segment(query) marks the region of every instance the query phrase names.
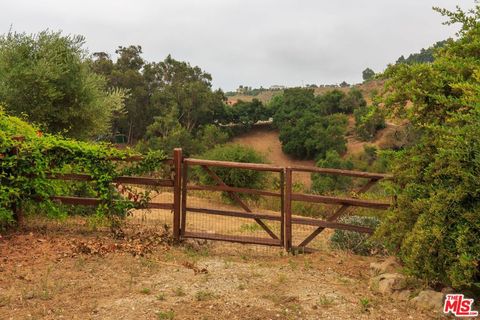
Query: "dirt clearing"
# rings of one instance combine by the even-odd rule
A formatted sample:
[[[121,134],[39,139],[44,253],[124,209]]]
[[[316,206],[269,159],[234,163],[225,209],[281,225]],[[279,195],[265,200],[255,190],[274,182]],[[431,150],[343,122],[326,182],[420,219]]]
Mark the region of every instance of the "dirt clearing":
[[[91,231],[75,221],[52,225],[35,223],[21,232],[5,235],[0,239],[0,319],[7,319],[383,319],[425,319],[432,316],[414,310],[408,305],[374,293],[369,288],[369,264],[381,258],[362,257],[328,249],[310,255],[288,256],[280,249],[219,243],[186,242],[179,246],[170,246],[159,225],[154,228],[130,223],[124,239],[115,241],[107,231]],[[152,241],[155,245],[145,251],[131,249],[149,245]]]

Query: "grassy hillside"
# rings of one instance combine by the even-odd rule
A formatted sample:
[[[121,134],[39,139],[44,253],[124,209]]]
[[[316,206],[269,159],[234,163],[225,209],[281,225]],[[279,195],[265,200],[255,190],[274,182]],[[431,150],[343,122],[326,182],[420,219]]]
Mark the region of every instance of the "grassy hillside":
[[[282,90],[268,90],[262,92],[255,96],[242,94],[238,94],[233,96],[228,97],[228,100],[233,102],[239,100],[247,101],[251,101],[255,98],[265,103],[271,100],[274,96],[282,93]],[[375,91],[379,91],[383,88],[384,80],[375,80],[353,86],[359,89],[363,94],[368,103],[372,102],[371,101],[371,96]],[[345,92],[349,91],[351,87],[320,87],[315,89],[315,94],[319,95],[335,89]]]

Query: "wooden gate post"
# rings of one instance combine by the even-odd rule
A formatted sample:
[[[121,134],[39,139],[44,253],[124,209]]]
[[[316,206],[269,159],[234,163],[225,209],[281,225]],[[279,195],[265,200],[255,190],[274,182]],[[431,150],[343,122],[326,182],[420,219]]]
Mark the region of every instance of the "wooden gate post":
[[[175,242],[180,240],[180,226],[181,204],[181,179],[182,175],[181,171],[182,165],[182,148],[175,148],[173,154],[174,176],[174,186],[173,190],[174,196],[174,202],[173,206],[174,210],[173,223],[173,234]]]
[[[292,229],[291,218],[292,212],[291,208],[292,202],[291,197],[292,199],[292,169],[288,166],[285,171],[285,192],[284,215],[284,247],[286,251],[291,251],[292,243]]]

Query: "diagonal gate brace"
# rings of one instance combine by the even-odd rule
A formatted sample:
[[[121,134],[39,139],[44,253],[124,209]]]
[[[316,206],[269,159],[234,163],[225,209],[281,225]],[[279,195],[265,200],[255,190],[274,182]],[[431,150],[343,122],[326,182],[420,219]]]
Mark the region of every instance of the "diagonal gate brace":
[[[335,211],[331,216],[327,218],[327,221],[332,222],[336,221],[352,206],[350,205],[343,205]],[[313,231],[305,240],[300,243],[298,247],[304,247],[306,246],[317,236],[326,228],[324,227],[319,227]],[[379,179],[376,179],[372,178],[361,188],[357,191],[357,194],[361,194],[367,191],[374,185],[378,182]]]
[[[229,196],[247,212],[252,214],[252,211],[240,198],[235,192],[229,191],[228,192]],[[218,185],[225,186],[227,186],[218,175],[207,166],[202,164],[202,168],[216,181]],[[275,233],[260,219],[256,218],[253,219],[274,239],[279,239]]]

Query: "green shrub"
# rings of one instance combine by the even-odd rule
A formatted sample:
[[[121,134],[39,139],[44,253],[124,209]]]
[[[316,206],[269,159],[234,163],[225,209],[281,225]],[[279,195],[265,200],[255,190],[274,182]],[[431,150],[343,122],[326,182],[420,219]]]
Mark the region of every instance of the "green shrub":
[[[352,178],[347,176],[314,173],[311,175],[312,179],[312,186],[311,188],[314,193],[323,194],[334,191],[343,191],[351,188],[352,182]],[[316,166],[322,168],[327,168],[342,169],[353,170],[353,164],[350,160],[346,160],[342,159],[340,155],[334,150],[330,150],[326,152],[326,157],[317,161]]]
[[[124,217],[128,209],[134,208],[138,205],[121,198],[112,184],[112,180],[118,176],[128,174],[137,174],[153,171],[165,157],[163,153],[149,154],[144,161],[139,162],[132,166],[126,166],[116,161],[108,160],[112,157],[123,158],[135,154],[128,150],[118,150],[107,144],[96,144],[77,141],[47,134],[40,137],[36,134],[36,128],[17,118],[5,115],[0,108],[0,227],[4,227],[13,221],[13,207],[23,207],[32,208],[31,212],[37,213],[46,212],[48,216],[64,217],[66,213],[64,206],[60,206],[49,200],[50,196],[66,194],[70,192],[85,194],[94,193],[101,201],[100,205],[96,207],[95,214],[97,218],[105,217],[112,218],[112,223],[116,222],[118,218]],[[83,184],[72,185],[62,181],[46,179],[48,173],[54,174],[61,173],[83,173],[88,174],[92,177],[91,188],[85,188]],[[24,136],[24,141],[14,141],[13,136]],[[37,204],[36,198],[41,198],[45,200]],[[14,148],[18,148],[18,154],[13,153]]]
[[[227,186],[237,187],[241,187],[257,189],[265,188],[267,184],[268,174],[262,171],[249,170],[245,169],[237,169],[221,167],[212,167],[209,168],[218,175]],[[202,159],[239,162],[248,163],[266,163],[265,158],[253,149],[252,148],[236,144],[229,144],[218,146],[200,155]],[[201,184],[210,185],[217,185],[217,182],[205,171],[201,168],[197,167],[194,172]],[[245,197],[245,194],[238,194],[241,196]]]
[[[409,272],[429,283],[448,285],[460,289],[469,287],[480,291],[480,78],[480,5],[465,13],[458,7],[455,12],[441,9],[435,9],[448,18],[447,24],[459,23],[461,27],[457,39],[448,41],[443,48],[436,51],[434,61],[427,64],[401,64],[388,67],[384,75],[388,78],[386,85],[385,107],[397,116],[405,116],[420,135],[413,146],[406,147],[398,153],[394,170],[394,182],[397,200],[395,206],[389,211],[376,235],[380,239],[385,239],[390,249],[398,254]]]
[[[356,122],[355,125],[355,130],[356,134],[360,139],[365,140],[370,140],[374,138],[377,131],[381,129],[385,128],[386,124],[384,115],[380,108],[374,105],[371,106],[358,108],[354,112]]]
[[[337,249],[348,250],[356,254],[363,255],[369,255],[383,251],[381,244],[370,239],[368,234],[351,231],[341,230],[335,230],[330,239],[330,243],[332,247]],[[379,219],[375,217],[361,216],[345,216],[338,221],[341,223],[369,227],[375,229],[380,223]]]

